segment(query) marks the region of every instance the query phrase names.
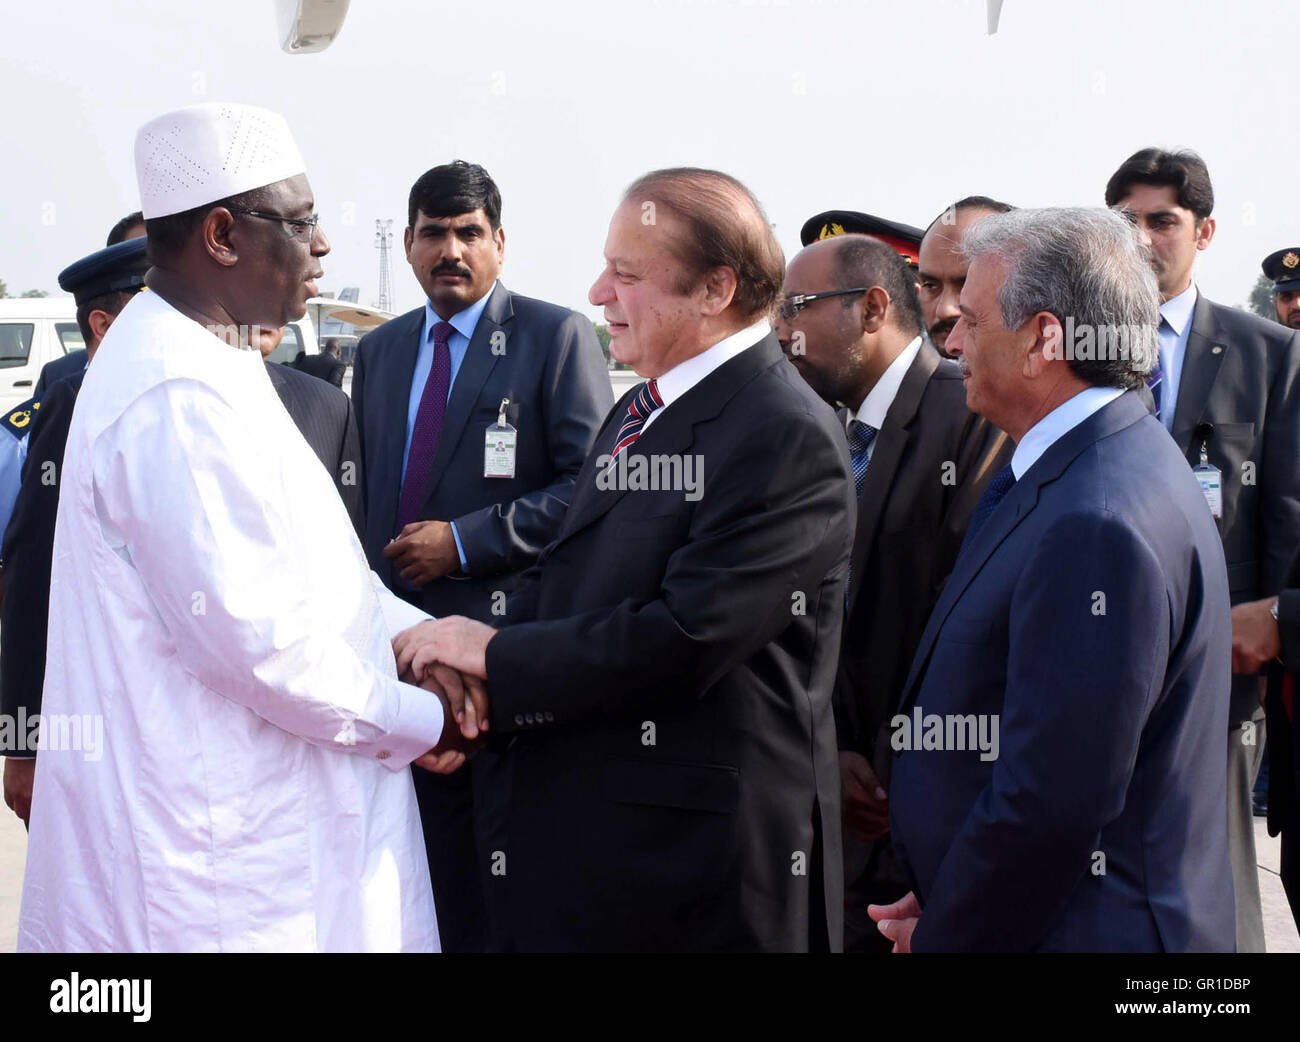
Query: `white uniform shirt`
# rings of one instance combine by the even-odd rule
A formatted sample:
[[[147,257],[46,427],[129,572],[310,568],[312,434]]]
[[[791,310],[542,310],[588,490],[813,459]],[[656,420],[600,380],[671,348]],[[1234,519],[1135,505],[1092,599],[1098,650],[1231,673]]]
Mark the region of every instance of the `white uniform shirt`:
[[[332,480],[280,404],[258,352],[233,349],[151,292],[133,298],[113,324],[81,391],[68,439],[55,535],[42,744],[37,767],[19,931],[20,950],[438,950],[438,934],[424,844],[408,763],[439,740],[443,716],[436,696],[397,681],[390,638],[425,615],[387,593],[369,568]],[[58,714],[80,717],[86,735],[102,720],[102,748],[78,751],[48,748]]]

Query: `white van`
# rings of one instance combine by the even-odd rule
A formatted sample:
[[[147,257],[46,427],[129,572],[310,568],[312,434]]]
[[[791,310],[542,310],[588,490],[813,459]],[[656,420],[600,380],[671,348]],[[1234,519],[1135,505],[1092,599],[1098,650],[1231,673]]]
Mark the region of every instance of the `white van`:
[[[0,411],[6,411],[32,396],[41,369],[46,363],[85,346],[75,319],[75,304],[71,297],[59,298],[28,298],[0,299]]]

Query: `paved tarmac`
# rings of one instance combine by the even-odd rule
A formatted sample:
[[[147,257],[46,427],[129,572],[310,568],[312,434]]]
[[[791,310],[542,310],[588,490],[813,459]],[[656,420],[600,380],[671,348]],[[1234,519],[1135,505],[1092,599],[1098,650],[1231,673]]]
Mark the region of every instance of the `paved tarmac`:
[[[1262,819],[1256,818],[1256,841],[1259,854],[1259,870],[1267,945],[1269,952],[1300,952],[1300,939],[1278,875],[1279,840],[1269,838]],[[26,844],[26,833],[18,819],[0,804],[0,952],[14,952],[16,944],[16,935]]]

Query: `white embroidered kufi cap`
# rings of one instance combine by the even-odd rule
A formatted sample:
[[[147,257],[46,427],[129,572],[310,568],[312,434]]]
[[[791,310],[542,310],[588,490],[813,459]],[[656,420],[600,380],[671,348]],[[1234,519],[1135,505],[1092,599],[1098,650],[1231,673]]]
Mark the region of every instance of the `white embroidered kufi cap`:
[[[284,118],[277,114],[258,107],[227,103],[209,103],[174,110],[147,123],[136,133],[135,166],[143,214],[146,220],[178,213],[305,173],[305,165]]]

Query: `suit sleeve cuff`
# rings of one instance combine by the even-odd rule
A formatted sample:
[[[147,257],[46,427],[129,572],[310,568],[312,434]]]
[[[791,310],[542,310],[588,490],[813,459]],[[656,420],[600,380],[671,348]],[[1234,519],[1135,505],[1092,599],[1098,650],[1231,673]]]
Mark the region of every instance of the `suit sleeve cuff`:
[[[1282,663],[1288,671],[1300,671],[1300,589],[1282,590],[1278,600],[1278,621]]]
[[[456,522],[452,521],[450,525],[456,545],[461,567],[461,571],[468,575],[468,566],[467,559]]]

